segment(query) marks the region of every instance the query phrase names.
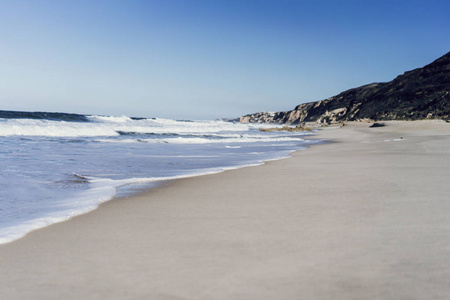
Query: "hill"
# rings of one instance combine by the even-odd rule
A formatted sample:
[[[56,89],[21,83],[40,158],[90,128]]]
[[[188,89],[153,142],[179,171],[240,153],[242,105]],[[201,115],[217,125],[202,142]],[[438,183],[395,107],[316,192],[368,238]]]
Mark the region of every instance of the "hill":
[[[411,120],[434,119],[449,119],[450,111],[450,51],[448,53],[426,66],[406,72],[389,82],[381,83],[374,83],[351,89],[324,100],[301,104],[290,111],[271,113],[265,112],[247,115],[240,118],[241,123],[273,123],[296,124],[308,122],[315,122],[323,124],[329,124],[361,120],[375,121],[384,120]]]

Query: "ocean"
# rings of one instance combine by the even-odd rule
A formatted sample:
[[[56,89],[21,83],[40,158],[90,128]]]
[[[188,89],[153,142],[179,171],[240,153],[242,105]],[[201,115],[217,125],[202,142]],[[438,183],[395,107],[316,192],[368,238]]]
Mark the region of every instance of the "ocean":
[[[220,172],[229,169],[261,164],[265,161],[286,158],[293,151],[306,149],[308,145],[321,141],[304,139],[312,132],[261,132],[259,128],[268,128],[274,125],[244,124],[218,120],[206,121],[178,120],[154,118],[132,118],[125,116],[108,116],[59,113],[0,111],[0,244],[13,241],[36,229],[94,210],[102,203],[118,196],[127,196],[153,187],[166,180]]]

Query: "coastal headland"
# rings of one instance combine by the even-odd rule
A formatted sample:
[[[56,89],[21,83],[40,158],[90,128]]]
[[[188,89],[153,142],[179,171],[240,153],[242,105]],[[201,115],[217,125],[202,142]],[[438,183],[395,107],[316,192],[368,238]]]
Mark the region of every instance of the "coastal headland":
[[[345,125],[320,129],[316,137],[330,141],[292,154],[292,158],[269,162],[261,166],[244,168],[169,182],[140,195],[112,200],[94,211],[31,233],[19,240],[0,246],[0,299],[7,299],[312,299],[447,299],[450,292],[450,203],[449,199],[450,158],[450,124],[443,121],[386,121],[383,126],[370,128],[368,123],[356,122]]]
[[[405,72],[389,82],[377,82],[350,89],[330,98],[318,101],[300,104],[292,110],[279,112],[262,112],[241,116],[240,121],[246,123],[305,124],[303,123],[332,124],[362,120],[369,121],[392,120],[430,120],[437,119],[448,120],[450,116],[450,52],[444,55],[426,66]]]

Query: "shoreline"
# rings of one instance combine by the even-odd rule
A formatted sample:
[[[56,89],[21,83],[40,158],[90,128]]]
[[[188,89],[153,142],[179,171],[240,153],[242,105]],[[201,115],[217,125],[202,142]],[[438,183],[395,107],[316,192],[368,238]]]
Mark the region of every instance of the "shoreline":
[[[101,178],[80,175],[76,173],[72,173],[77,180],[89,181],[90,187],[84,191],[82,191],[75,195],[71,195],[75,198],[59,199],[62,202],[71,200],[75,203],[80,202],[78,199],[90,198],[94,200],[86,204],[77,206],[66,210],[51,212],[45,212],[34,218],[15,225],[11,225],[8,227],[0,227],[0,245],[11,243],[24,237],[30,233],[59,223],[68,221],[77,216],[92,212],[97,209],[103,204],[112,200],[131,197],[140,195],[163,183],[193,177],[204,176],[241,168],[248,167],[258,166],[270,161],[289,158],[291,153],[296,151],[305,150],[309,145],[300,145],[292,146],[291,150],[281,150],[277,152],[277,156],[272,153],[271,158],[267,158],[247,159],[247,161],[235,161],[233,165],[211,165],[207,167],[194,169],[190,169],[190,172],[184,172],[179,171],[178,174],[166,175],[151,177],[115,179]],[[104,191],[100,194],[98,193],[91,197],[92,191],[101,189],[109,188],[113,190]],[[301,137],[308,136],[306,134]]]
[[[2,269],[0,276],[0,294],[7,299],[99,299],[134,299],[138,298],[161,299],[395,299],[444,299],[450,291],[450,256],[446,251],[450,246],[447,230],[450,220],[446,217],[448,188],[450,125],[443,122],[405,121],[401,122],[387,122],[385,127],[369,128],[367,123],[349,124],[341,128],[321,129],[316,138],[335,140],[292,153],[293,158],[270,161],[255,167],[246,167],[223,172],[167,182],[140,195],[110,200],[91,212],[30,233],[23,238],[0,246]]]

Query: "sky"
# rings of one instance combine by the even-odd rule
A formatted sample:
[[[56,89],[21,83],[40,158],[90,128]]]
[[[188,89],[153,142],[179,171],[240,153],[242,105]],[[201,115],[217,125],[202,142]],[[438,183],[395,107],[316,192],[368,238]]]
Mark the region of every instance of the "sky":
[[[261,111],[281,111],[293,109],[298,104],[325,99],[348,89],[370,83],[389,81],[406,71],[424,66],[450,51],[450,1],[424,0],[199,0],[53,0],[0,0],[0,110],[41,111],[143,117],[186,119],[201,119],[230,118]]]

